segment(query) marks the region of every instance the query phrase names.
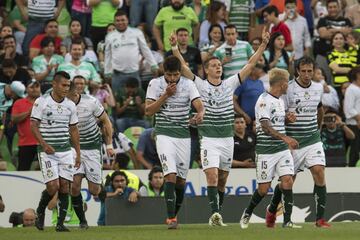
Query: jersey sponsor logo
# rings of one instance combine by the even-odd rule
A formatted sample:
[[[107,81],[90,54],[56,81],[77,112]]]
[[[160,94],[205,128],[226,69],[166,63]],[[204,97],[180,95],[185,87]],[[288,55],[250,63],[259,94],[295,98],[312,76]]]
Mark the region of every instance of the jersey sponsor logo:
[[[306,91],[304,94],[304,98],[307,100],[311,99],[310,98],[310,94]]]
[[[295,112],[298,114],[306,113],[313,114],[317,112],[317,109],[311,108],[313,109],[309,108],[311,109],[304,107],[299,107],[301,106],[297,107],[296,106]]]

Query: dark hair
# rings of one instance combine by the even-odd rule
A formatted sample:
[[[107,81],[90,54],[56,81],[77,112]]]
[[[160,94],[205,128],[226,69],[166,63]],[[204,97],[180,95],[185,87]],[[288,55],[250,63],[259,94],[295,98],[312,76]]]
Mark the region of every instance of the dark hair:
[[[235,114],[234,116],[234,120],[238,118],[242,118],[245,119],[245,117],[241,114]]]
[[[279,11],[277,7],[273,5],[271,5],[267,7],[262,11],[262,16],[263,16],[265,12],[269,14],[270,15],[273,13],[275,13],[275,16],[278,17],[279,13]]]
[[[327,8],[329,4],[334,2],[338,4],[339,6],[339,4],[338,0],[327,0],[326,5]]]
[[[178,71],[181,72],[181,63],[179,59],[175,56],[168,56],[170,57],[166,57],[163,64],[164,72],[174,72]]]
[[[297,1],[295,0],[285,0],[285,5],[295,3],[293,4],[297,5]]]
[[[321,66],[320,68],[317,64],[314,69],[315,71],[317,69],[321,71],[321,72],[324,77],[324,81],[327,82],[328,78],[327,80],[327,77],[325,73],[325,71]]]
[[[16,62],[12,59],[4,59],[2,63],[2,68],[16,68],[17,66]]]
[[[114,16],[114,18],[118,17],[119,16],[126,16],[127,18],[127,15],[125,11],[118,9],[120,10],[117,10]]]
[[[220,61],[220,59],[218,57],[214,56],[213,56],[209,58],[204,62],[204,68],[207,69],[209,65],[209,63],[210,61],[215,59]]]
[[[180,32],[184,31],[188,33],[189,33],[188,29],[187,29],[183,27],[180,28],[179,27],[176,31],[176,35],[177,34]]]
[[[253,44],[254,41],[257,40],[260,42],[261,45],[262,39],[261,37],[256,37],[254,38],[251,40],[250,39],[250,44]]]
[[[126,184],[127,186],[129,181],[128,180],[127,174],[126,176],[125,172],[117,170],[116,171],[115,170],[111,176],[111,185],[114,180],[116,176],[123,176],[126,180]]]
[[[223,43],[224,39],[224,33],[222,28],[221,25],[216,23],[217,24],[213,24],[209,27],[208,34],[209,41],[211,38],[210,34],[213,29],[217,27],[218,28],[220,29],[221,33],[221,40]]]
[[[70,76],[67,72],[63,71],[59,71],[55,73],[54,77],[54,81],[59,81],[63,78],[68,79],[66,80],[70,80]]]
[[[16,39],[14,35],[8,35],[3,38],[3,42],[5,42],[5,40],[10,39],[14,39],[14,40],[16,44]]]
[[[207,9],[206,16],[206,21],[207,19],[210,24],[216,24],[218,22],[218,18],[217,13],[221,8],[226,8],[225,4],[221,2],[217,1],[211,1],[211,2]]]
[[[228,25],[224,27],[224,28],[225,33],[227,29],[236,29],[236,26],[233,24],[228,24]]]
[[[333,44],[334,39],[336,35],[341,34],[343,36],[344,40],[344,49],[348,49],[348,46],[346,42],[346,35],[343,33],[339,31],[337,32],[336,32],[332,35],[331,40],[331,45],[333,49],[332,43]]]
[[[308,65],[312,64],[315,69],[315,64],[314,60],[310,57],[306,56],[304,56],[300,58],[297,63],[296,68],[298,70],[300,70],[300,66],[303,65]]]
[[[44,31],[45,29],[49,23],[54,22],[58,23],[56,19],[48,19],[47,21],[46,19],[44,26]]]
[[[154,174],[159,172],[163,172],[161,167],[159,166],[154,166],[151,170],[148,175],[148,180],[151,181],[153,177]]]
[[[360,66],[358,66],[353,68],[352,68],[348,74],[349,81],[351,82],[356,81],[358,76],[360,73]]]
[[[82,27],[81,24],[81,22],[77,19],[73,19],[75,18],[71,19],[71,20],[68,25],[69,29],[70,28],[73,22],[79,22],[81,27]]]
[[[269,63],[273,62],[275,55],[275,41],[279,36],[283,36],[284,35],[280,32],[275,32],[271,35],[268,46],[270,55],[269,58]],[[283,48],[282,50],[281,48],[282,55],[288,67],[289,67],[289,57],[287,51]]]
[[[339,113],[337,110],[330,107],[330,109],[329,107],[325,113],[325,115],[328,114],[334,114],[338,115]]]
[[[54,43],[53,44],[55,47],[55,42],[54,38],[47,36],[45,37],[44,37],[40,43],[40,45],[41,49],[47,47],[50,43]]]
[[[109,23],[106,27],[107,30],[109,27],[110,26],[114,26],[115,28],[115,24],[113,23]]]
[[[73,77],[72,81],[73,81],[78,78],[81,79],[83,79],[86,83],[86,80],[84,76],[80,75],[77,75]]]
[[[139,86],[139,83],[137,78],[132,77],[128,77],[125,82],[125,87],[136,88],[140,87]]]

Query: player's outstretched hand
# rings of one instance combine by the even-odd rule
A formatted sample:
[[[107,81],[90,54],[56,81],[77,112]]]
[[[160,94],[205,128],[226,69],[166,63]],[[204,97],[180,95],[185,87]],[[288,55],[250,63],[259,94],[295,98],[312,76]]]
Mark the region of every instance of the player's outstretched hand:
[[[199,112],[201,113],[196,113],[189,121],[190,124],[193,125],[197,125],[202,123],[203,122],[204,112]]]
[[[299,143],[293,138],[286,136],[285,136],[283,140],[289,147],[290,150],[297,149],[299,147]]]
[[[44,144],[46,145],[42,146],[45,153],[50,155],[55,153],[55,151],[53,147],[47,144]]]
[[[176,83],[172,83],[168,84],[168,85],[166,89],[166,93],[169,97],[175,94],[176,92]]]
[[[294,123],[296,120],[296,114],[293,112],[287,112],[286,115],[286,122],[289,123]]]

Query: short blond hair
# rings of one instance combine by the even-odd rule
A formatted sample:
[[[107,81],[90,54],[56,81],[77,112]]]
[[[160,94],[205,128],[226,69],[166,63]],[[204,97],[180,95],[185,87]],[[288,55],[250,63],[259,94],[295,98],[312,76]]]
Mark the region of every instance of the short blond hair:
[[[283,69],[278,68],[274,68],[270,70],[268,74],[269,74],[269,80],[270,86],[273,86],[278,83],[284,81],[288,81],[290,75],[288,71]]]

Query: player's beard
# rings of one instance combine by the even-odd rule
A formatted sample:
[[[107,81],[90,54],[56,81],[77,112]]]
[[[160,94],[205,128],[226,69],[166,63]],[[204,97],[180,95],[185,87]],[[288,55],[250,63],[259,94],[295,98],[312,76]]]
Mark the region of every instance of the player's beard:
[[[175,5],[175,4],[171,2],[171,5],[174,10],[177,11],[181,10],[184,6],[184,3],[178,4]]]

